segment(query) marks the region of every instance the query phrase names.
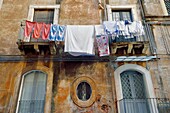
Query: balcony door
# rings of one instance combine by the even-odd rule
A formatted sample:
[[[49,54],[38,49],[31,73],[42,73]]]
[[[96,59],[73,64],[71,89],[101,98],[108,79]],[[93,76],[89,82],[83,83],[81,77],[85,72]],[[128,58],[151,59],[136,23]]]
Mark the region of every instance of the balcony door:
[[[123,98],[124,99],[120,100],[120,112],[123,113],[150,113],[148,107],[147,102],[146,95],[145,91],[146,92],[144,84],[143,75],[140,73],[136,71],[125,71],[120,74],[122,88]]]
[[[18,102],[17,113],[44,113],[45,96],[46,92],[46,74],[40,71],[34,70],[35,71],[30,71],[30,72],[23,76],[23,78],[20,91],[20,96]]]

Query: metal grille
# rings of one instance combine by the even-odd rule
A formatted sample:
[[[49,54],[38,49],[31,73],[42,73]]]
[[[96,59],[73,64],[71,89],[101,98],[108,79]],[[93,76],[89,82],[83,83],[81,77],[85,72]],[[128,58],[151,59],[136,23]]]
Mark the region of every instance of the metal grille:
[[[121,74],[121,81],[123,94],[123,98],[145,98],[145,94],[144,85],[143,77],[141,73],[134,71],[126,71],[122,73]]]
[[[121,80],[123,93],[123,97],[128,98],[132,98],[132,93],[130,85],[130,79],[129,81],[130,77],[129,79],[129,74],[125,73],[122,73],[121,76]]]
[[[170,14],[170,0],[164,0],[167,10],[169,16]]]

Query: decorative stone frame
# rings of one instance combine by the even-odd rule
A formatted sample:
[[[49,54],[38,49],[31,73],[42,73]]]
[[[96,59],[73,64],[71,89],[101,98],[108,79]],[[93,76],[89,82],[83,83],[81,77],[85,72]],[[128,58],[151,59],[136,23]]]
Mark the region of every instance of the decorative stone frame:
[[[32,21],[33,21],[34,14],[34,10],[37,9],[54,9],[54,18],[53,22],[54,24],[58,24],[58,18],[60,5],[43,5],[45,6],[41,5],[30,5],[28,15],[27,20]]]
[[[112,21],[112,11],[113,9],[118,10],[130,9],[132,13],[132,17],[134,21],[137,21],[138,19],[137,12],[136,5],[130,5],[118,6],[106,5],[107,11],[108,21]]]
[[[0,10],[1,10],[3,2],[3,0],[0,0]]]
[[[71,97],[73,101],[77,106],[82,107],[88,107],[92,105],[95,101],[96,97],[96,83],[89,77],[85,76],[81,76],[81,77],[76,78],[71,85],[71,90],[70,94],[71,92]],[[92,92],[90,97],[87,101],[83,101],[78,98],[76,91],[78,86],[81,82],[86,82],[90,85]]]
[[[133,70],[139,72],[143,75],[144,79],[144,83],[145,85],[146,91],[148,98],[155,98],[155,97],[152,81],[151,76],[149,71],[143,67],[135,64],[127,64],[123,65],[117,68],[114,72],[115,86],[116,90],[117,102],[118,109],[118,113],[120,113],[120,109],[119,102],[122,98],[123,99],[122,87],[121,83],[120,74],[125,71],[129,70]],[[152,109],[153,109],[153,113],[157,113],[157,107],[155,103],[156,103],[156,101],[154,102],[155,101],[151,102],[149,106],[151,110]],[[154,107],[156,108],[153,108],[152,106],[155,105]]]

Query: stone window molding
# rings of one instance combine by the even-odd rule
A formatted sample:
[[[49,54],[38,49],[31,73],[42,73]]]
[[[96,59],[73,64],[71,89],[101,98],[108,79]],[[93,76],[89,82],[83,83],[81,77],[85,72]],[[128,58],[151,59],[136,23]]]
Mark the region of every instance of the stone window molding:
[[[168,12],[166,7],[165,2],[164,0],[159,0],[162,8],[163,14],[163,15],[168,16]]]
[[[77,106],[82,107],[82,108],[91,106],[95,101],[96,97],[96,85],[94,81],[94,80],[87,76],[83,76],[76,78],[71,85],[71,89],[70,94],[71,92],[71,97],[73,101]],[[90,98],[85,101],[82,100],[78,98],[77,92],[77,88],[80,83],[83,83],[81,82],[85,82],[90,85],[91,89],[91,94]]]
[[[116,89],[117,102],[118,108],[118,113],[120,113],[119,101],[122,99],[123,99],[123,95],[121,82],[120,75],[123,72],[129,70],[133,70],[138,72],[142,74],[143,74],[145,87],[146,89],[146,93],[148,98],[155,98],[154,89],[153,90],[153,85],[150,73],[147,69],[141,66],[134,64],[127,64],[123,65],[117,68],[114,72],[115,85]],[[156,103],[151,103],[154,104]]]
[[[107,16],[108,20],[108,21],[112,21],[112,10],[124,10],[128,9],[129,10],[130,9],[132,13],[132,17],[134,21],[138,21],[138,19],[136,5],[128,5],[120,6],[106,5],[107,11],[108,18]]]
[[[1,10],[3,2],[3,0],[0,0],[0,10]]]
[[[30,5],[28,15],[27,20],[32,21],[33,21],[34,11],[36,9],[54,9],[54,17],[53,24],[58,24],[58,22],[59,18],[58,20],[59,15],[59,11],[60,5]]]

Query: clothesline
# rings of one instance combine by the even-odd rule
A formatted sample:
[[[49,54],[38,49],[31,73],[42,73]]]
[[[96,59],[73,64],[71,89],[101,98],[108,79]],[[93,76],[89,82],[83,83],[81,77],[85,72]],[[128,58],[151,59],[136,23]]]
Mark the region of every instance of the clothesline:
[[[104,20],[103,25],[63,25],[49,24],[41,23],[26,21],[26,25],[24,30],[24,34],[26,41],[29,41],[30,36],[31,36],[36,39],[42,38],[43,40],[58,41],[64,41],[65,45],[64,51],[69,53],[74,56],[85,55],[94,55],[94,43],[98,43],[96,44],[98,48],[99,56],[105,56],[110,55],[109,48],[109,40],[108,36],[111,35],[113,39],[122,35],[126,38],[130,38],[137,37],[145,34],[144,33],[143,27],[140,21],[131,22],[127,21],[105,21]]]

